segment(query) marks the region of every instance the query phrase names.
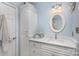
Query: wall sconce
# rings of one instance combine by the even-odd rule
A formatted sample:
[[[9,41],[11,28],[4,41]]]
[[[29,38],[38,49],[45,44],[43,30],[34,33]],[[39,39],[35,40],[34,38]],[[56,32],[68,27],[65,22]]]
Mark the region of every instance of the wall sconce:
[[[56,2],[56,5],[52,7],[51,11],[52,9],[52,13],[57,14],[58,13],[62,13],[63,11],[62,4],[57,4]]]

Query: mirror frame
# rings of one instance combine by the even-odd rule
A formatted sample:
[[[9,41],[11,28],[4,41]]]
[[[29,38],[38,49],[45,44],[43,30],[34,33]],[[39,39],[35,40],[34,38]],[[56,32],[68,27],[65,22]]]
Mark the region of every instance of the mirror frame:
[[[60,14],[55,14],[51,17],[50,22],[50,27],[53,32],[59,32],[63,31],[63,30],[65,26],[65,22],[64,17]],[[62,19],[61,20],[62,24],[60,29],[58,30],[54,29],[52,25],[52,22],[53,18],[57,15],[61,16]]]

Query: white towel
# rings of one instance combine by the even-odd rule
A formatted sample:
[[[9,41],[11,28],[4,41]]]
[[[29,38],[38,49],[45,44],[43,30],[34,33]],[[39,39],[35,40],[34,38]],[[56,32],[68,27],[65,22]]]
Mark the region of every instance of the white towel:
[[[6,52],[8,49],[8,45],[9,41],[8,43],[9,38],[7,26],[7,21],[5,15],[1,15],[0,18],[0,31],[2,34],[2,48],[3,52]]]

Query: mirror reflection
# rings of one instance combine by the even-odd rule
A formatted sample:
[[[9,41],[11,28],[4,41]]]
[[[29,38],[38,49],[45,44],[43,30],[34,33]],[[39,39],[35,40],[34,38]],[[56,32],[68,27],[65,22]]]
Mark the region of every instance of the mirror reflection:
[[[59,30],[62,26],[62,19],[60,15],[55,15],[52,20],[52,25],[55,30]]]

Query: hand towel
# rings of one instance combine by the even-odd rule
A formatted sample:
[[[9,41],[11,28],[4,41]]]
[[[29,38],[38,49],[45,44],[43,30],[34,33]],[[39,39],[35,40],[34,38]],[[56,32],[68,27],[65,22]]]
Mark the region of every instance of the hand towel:
[[[6,15],[1,15],[0,18],[0,30],[2,33],[2,48],[3,52],[6,52],[8,50],[9,42],[9,38],[7,26],[7,20],[5,16]]]

